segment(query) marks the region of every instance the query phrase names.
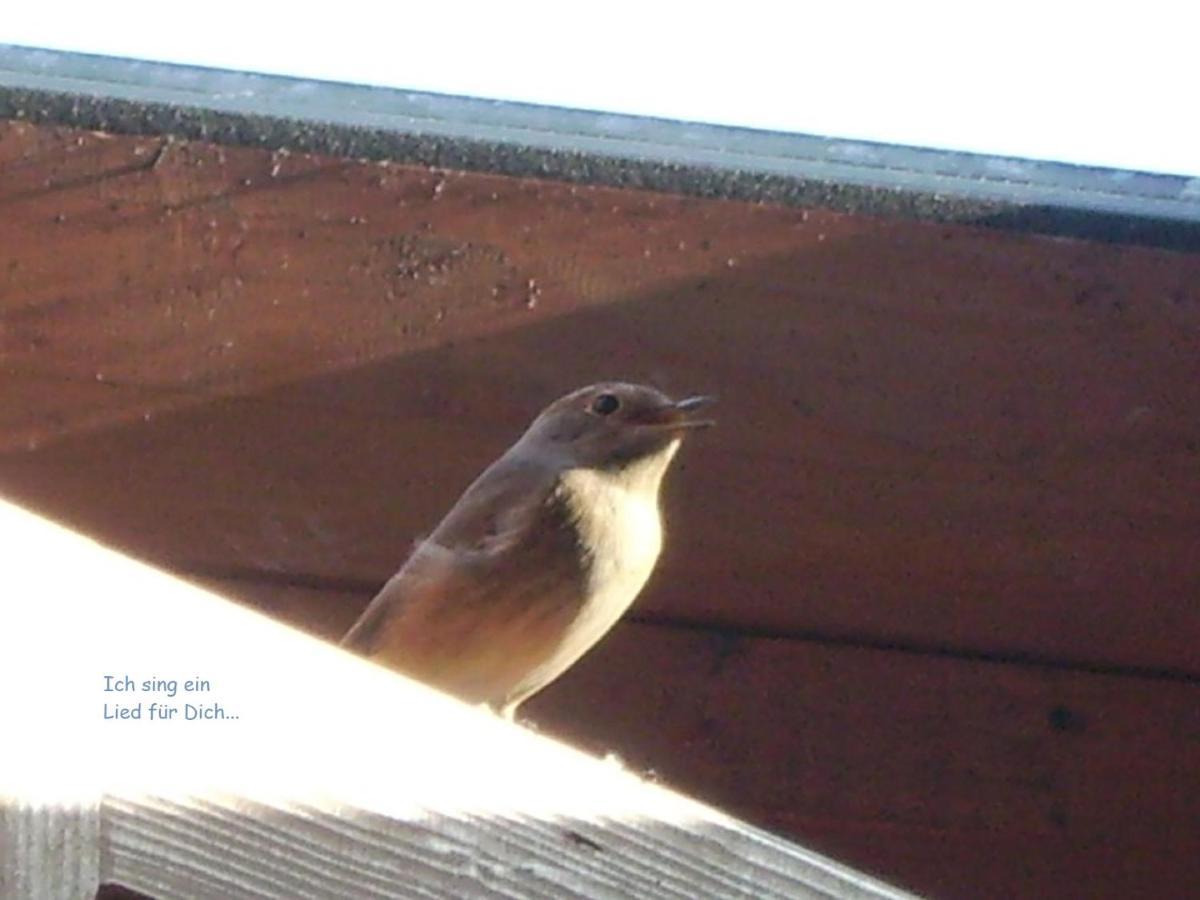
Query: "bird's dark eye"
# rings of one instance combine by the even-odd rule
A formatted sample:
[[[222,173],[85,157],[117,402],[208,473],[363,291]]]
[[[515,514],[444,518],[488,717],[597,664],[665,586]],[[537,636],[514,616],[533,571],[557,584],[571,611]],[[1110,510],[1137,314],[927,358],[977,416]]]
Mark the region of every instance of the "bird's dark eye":
[[[606,416],[616,411],[620,406],[620,400],[614,395],[609,393],[605,393],[597,396],[593,401],[591,407],[592,411],[599,415]]]

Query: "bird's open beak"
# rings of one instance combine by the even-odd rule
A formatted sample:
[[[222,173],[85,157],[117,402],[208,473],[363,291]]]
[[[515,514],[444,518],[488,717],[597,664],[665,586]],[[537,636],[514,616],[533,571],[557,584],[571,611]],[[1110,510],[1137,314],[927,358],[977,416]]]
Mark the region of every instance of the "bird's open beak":
[[[691,413],[715,402],[716,397],[705,395],[699,395],[686,398],[664,407],[657,411],[653,419],[645,424],[655,425],[673,430],[709,427],[716,424],[712,419],[692,418]]]

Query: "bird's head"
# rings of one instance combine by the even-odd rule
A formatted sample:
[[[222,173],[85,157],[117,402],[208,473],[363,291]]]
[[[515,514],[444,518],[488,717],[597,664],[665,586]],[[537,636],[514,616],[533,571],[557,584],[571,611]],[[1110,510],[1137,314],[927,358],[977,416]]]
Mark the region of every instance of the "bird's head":
[[[695,411],[713,402],[713,397],[695,396],[676,401],[654,387],[620,382],[604,382],[579,389],[555,401],[538,416],[521,439],[518,446],[571,467],[617,472],[640,469],[644,463],[663,472],[687,431],[713,425],[712,420],[694,417]]]

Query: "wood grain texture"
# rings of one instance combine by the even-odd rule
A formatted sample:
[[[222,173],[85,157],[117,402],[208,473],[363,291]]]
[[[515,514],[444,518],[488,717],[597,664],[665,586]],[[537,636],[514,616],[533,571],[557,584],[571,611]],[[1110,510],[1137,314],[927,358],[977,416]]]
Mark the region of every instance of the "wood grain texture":
[[[781,639],[739,638],[720,632],[631,623],[622,626],[570,672],[523,708],[521,719],[599,754],[618,753],[629,767],[868,870],[882,873],[931,897],[1073,897],[1184,896],[1200,874],[1195,853],[1200,803],[1200,686],[1194,684]],[[281,592],[269,583],[213,579],[223,593],[253,604],[271,602],[285,622],[350,620],[369,595],[330,595],[320,615],[320,590]]]
[[[648,822],[601,824],[558,818],[549,823],[532,816],[432,816],[420,823],[391,820],[341,806],[334,812],[300,804],[258,804],[242,799],[223,801],[210,798],[167,801],[140,798],[136,801],[111,800],[106,817],[106,848],[115,862],[105,876],[161,898],[308,898],[533,898],[590,897],[620,900],[631,896],[683,900],[700,896],[716,898],[901,898],[909,895],[830,864],[752,830],[703,825],[680,828]],[[796,875],[807,862],[809,871]]]
[[[721,428],[687,447],[670,481],[668,555],[641,608],[647,615],[785,634],[819,635],[944,650],[1200,673],[1196,598],[1200,589],[1200,263],[1196,256],[786,209],[214,147],[66,134],[36,139],[12,124],[0,131],[12,161],[2,171],[0,322],[4,337],[0,488],[131,550],[185,571],[258,570],[376,585],[546,401],[575,385],[613,374],[722,394]],[[84,180],[72,173],[91,166],[111,175]]]
[[[31,790],[18,790],[0,790],[0,897],[21,900],[25,898],[91,898],[100,879],[101,865],[99,803],[80,803],[64,806]]]
[[[851,862],[881,872],[931,897],[1018,898],[1186,897],[1200,878],[1200,857],[1193,853],[1200,831],[1200,685],[993,663],[974,663],[919,654],[832,647],[803,641],[748,639],[644,625],[626,625],[522,711],[546,732],[600,752],[615,751],[635,770],[651,769],[665,782]],[[584,697],[589,714],[578,715]]]
[[[0,540],[17,550],[4,575],[20,594],[0,607],[0,678],[9,687],[20,677],[38,689],[12,692],[9,715],[42,726],[0,747],[0,883],[6,896],[92,898],[103,881],[167,900],[221,898],[563,897],[896,898],[909,895],[597,760],[394,675],[326,644],[91,543],[7,504],[0,504]],[[166,692],[135,687],[150,672],[165,679],[195,673],[216,689],[168,696],[222,707],[229,715],[210,719],[107,717],[109,704],[170,706]],[[125,692],[104,691],[104,673],[134,673]],[[56,559],[64,575],[54,584],[41,577],[45,559]]]
[[[538,702],[543,727],[619,753],[776,828],[943,896],[1129,896],[1156,884],[1169,896],[1195,880],[1194,702],[1200,649],[1200,256],[727,202],[0,123],[0,491],[130,552],[225,589],[319,636],[334,637],[478,473],[549,399],[576,385],[611,376],[651,380],[672,392],[717,392],[720,427],[688,443],[668,481],[666,554],[626,629]]]

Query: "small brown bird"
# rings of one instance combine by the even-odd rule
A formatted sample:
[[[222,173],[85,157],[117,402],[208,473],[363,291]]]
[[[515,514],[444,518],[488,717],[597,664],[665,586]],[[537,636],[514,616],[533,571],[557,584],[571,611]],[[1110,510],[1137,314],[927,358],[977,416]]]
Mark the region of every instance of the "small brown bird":
[[[584,387],[554,402],[539,415],[520,439],[478,477],[429,537],[417,543],[405,565],[389,580],[341,642],[345,647],[473,703],[485,703],[511,719],[518,705],[561,675],[615,624],[648,580],[661,550],[662,532],[658,499],[660,483],[687,430],[713,424],[690,415],[713,398],[697,396],[675,402],[652,387],[613,382]]]

